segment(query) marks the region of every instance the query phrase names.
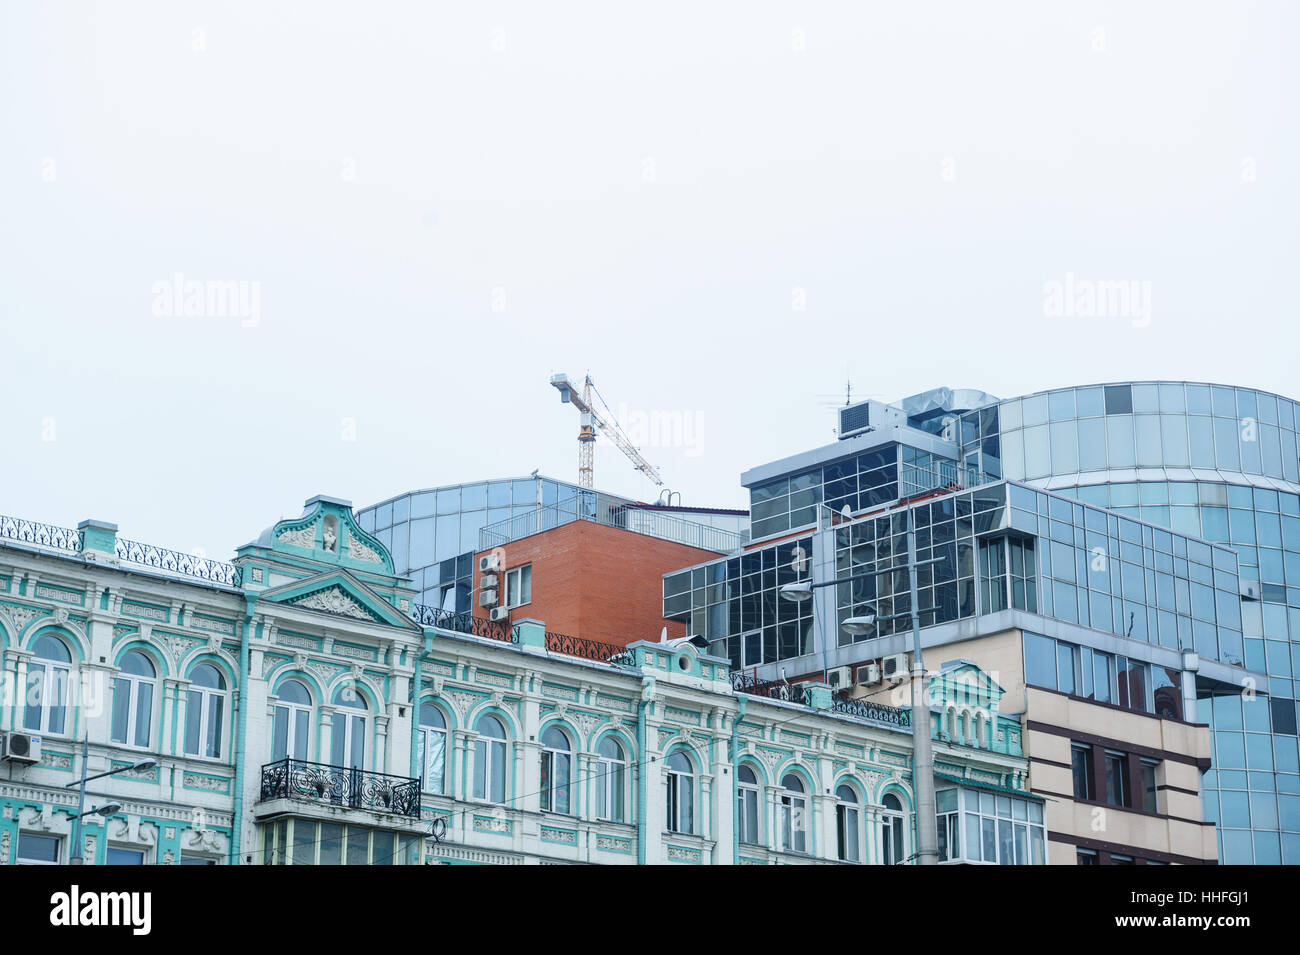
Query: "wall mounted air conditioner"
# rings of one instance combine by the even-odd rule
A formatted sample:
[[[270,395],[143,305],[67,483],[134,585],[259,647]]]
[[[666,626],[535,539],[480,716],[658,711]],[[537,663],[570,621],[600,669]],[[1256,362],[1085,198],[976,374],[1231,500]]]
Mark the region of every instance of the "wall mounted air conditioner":
[[[17,732],[10,732],[4,736],[0,736],[0,758],[16,763],[33,764],[40,762],[42,745],[40,736]]]
[[[902,409],[874,400],[869,400],[842,407],[839,411],[839,436],[841,440],[866,432],[894,426],[904,426],[908,423],[906,414]]]
[[[479,607],[484,608],[495,607],[498,603],[498,591],[494,589],[486,589],[479,592]]]
[[[856,672],[856,679],[857,685],[864,686],[873,686],[878,685],[881,681],[881,668],[879,664],[875,662],[871,662],[866,664],[858,666]]]
[[[826,676],[826,682],[832,689],[837,691],[849,689],[851,683],[852,671],[851,667],[839,667],[827,671]]]
[[[494,552],[483,555],[479,558],[479,571],[482,573],[497,573],[502,569],[501,564],[501,556]]]
[[[498,577],[494,574],[491,574],[480,577],[479,586],[481,590],[495,589],[498,585]]]
[[[495,607],[490,612],[490,620],[493,622],[503,622],[509,620],[509,609],[504,607]]]
[[[897,685],[907,680],[909,675],[908,658],[906,653],[888,655],[882,659],[882,676],[892,685]]]

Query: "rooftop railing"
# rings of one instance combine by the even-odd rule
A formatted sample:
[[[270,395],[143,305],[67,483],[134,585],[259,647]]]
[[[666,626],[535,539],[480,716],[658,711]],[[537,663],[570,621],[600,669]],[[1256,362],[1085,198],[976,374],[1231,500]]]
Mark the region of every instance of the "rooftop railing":
[[[651,509],[625,505],[611,506],[595,513],[585,512],[575,504],[542,506],[484,527],[479,531],[479,548],[484,551],[513,541],[577,521],[587,521],[719,553],[729,553],[744,545],[745,536],[738,532],[690,521]]]
[[[8,516],[0,515],[0,538],[78,554],[82,548],[82,533],[77,530]]]
[[[413,607],[412,616],[418,625],[444,629],[508,643],[517,641],[517,637],[510,625],[475,616],[470,611],[456,612],[416,603]]]

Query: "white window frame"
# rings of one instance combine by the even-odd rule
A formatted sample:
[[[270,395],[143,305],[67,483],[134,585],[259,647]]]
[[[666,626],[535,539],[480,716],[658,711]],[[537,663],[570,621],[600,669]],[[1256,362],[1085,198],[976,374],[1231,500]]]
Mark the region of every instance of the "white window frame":
[[[119,740],[112,737],[113,712],[110,712],[110,738],[113,743],[133,748],[149,749],[152,738],[152,718],[154,702],[157,698],[157,664],[141,651],[132,649],[128,653],[136,653],[143,657],[156,672],[153,678],[119,672],[114,679],[114,689],[113,710],[116,710],[116,694],[123,685],[128,689],[126,739]],[[146,717],[146,739],[142,744],[136,741],[139,716],[138,693],[141,684],[150,686],[150,699],[149,712]]]
[[[503,733],[507,738],[479,735],[474,744],[474,777],[471,783],[471,791],[477,801],[497,805],[505,805],[509,795],[509,755],[507,747],[509,732],[498,718],[492,717],[501,725]],[[498,761],[501,763],[502,797],[499,802],[492,797],[494,770]],[[478,781],[481,766],[483,789],[479,792]],[[477,727],[488,717],[483,715],[475,725],[478,733]]]
[[[438,794],[444,793],[448,774],[448,744],[449,737],[446,714],[433,703],[423,702],[420,707],[429,706],[438,712],[443,721],[443,727],[431,726],[419,723],[420,711],[416,714],[419,727],[419,745],[423,791]],[[430,786],[429,769],[433,739],[435,735],[441,737],[442,749],[442,774],[437,787]]]
[[[900,810],[881,808],[881,863],[885,865],[900,864],[906,860],[907,835],[906,816],[906,809],[901,798],[894,794],[889,794],[899,801]]]
[[[597,818],[602,821],[621,823],[625,822],[627,804],[626,793],[628,761],[624,752],[625,748],[622,742],[615,737],[607,736],[602,741],[597,750],[597,770],[599,774],[597,782]],[[620,754],[617,759],[599,752],[606,742],[612,742]],[[618,808],[617,813],[612,809],[616,804]]]
[[[567,748],[563,749],[544,744],[540,755],[541,771],[540,780],[545,778],[546,782],[539,794],[541,811],[564,815],[574,815],[572,778],[573,770],[573,747],[564,731],[556,726],[548,726],[543,730],[542,738],[554,731],[564,739]],[[568,764],[562,778],[555,767],[562,761]],[[561,794],[566,804],[565,808],[557,808]]]
[[[794,773],[787,773],[782,779],[782,787],[779,799],[780,824],[779,829],[780,851],[795,854],[808,854],[808,794],[806,785],[801,791],[786,787],[786,780],[793,778],[803,787],[803,780]]]
[[[199,707],[199,752],[195,753],[185,752],[184,756],[217,761],[223,759],[224,744],[230,721],[229,689],[219,689],[192,684],[187,687],[186,706],[186,725],[184,729],[183,748],[189,750],[189,721],[194,718],[194,694],[198,693]],[[215,755],[205,752],[209,736],[209,721],[211,713],[211,703],[213,698],[219,698],[222,702],[222,729],[219,737],[215,739],[217,751]],[[223,683],[227,681],[225,675],[214,664],[206,663],[216,670]]]
[[[302,704],[278,698],[273,706],[271,729],[270,756],[275,761],[275,723],[277,711],[284,710],[286,714],[286,750],[281,759],[287,758],[297,761],[308,761],[312,738],[313,717],[314,707],[310,704]],[[296,724],[303,715],[307,721],[307,729],[306,738],[303,744],[305,752],[295,754],[296,738]],[[306,690],[310,699],[310,691],[300,680],[292,679]]]
[[[531,603],[531,562],[515,568],[507,569],[505,582],[506,608],[511,609]],[[523,593],[525,576],[527,584],[527,594]]]
[[[853,788],[846,783],[842,783],[836,790],[837,856],[842,862],[860,863],[862,858],[861,838],[862,830],[862,820],[861,805]],[[852,801],[846,800],[840,795],[840,791],[847,789],[854,797]],[[848,825],[852,819],[852,826]]]
[[[71,729],[68,725],[72,712],[71,664],[33,656],[28,664],[28,687],[30,687],[31,667],[36,666],[42,667],[38,726],[33,726],[28,723],[28,715],[32,708],[30,702],[24,701],[23,730],[43,735],[64,736],[71,736]],[[63,724],[57,731],[49,728],[51,703],[54,699],[54,675],[62,674],[62,692],[60,701],[63,712]],[[66,650],[68,644],[59,640]]]
[[[669,755],[669,759],[680,754],[690,768],[686,772],[669,766],[668,760],[665,760],[666,810],[666,825],[669,832],[694,835],[694,784],[695,776],[694,765],[690,757],[680,752]],[[683,787],[688,794],[684,814],[682,795]]]
[[[737,770],[737,830],[740,843],[748,845],[762,845],[762,789],[758,781],[759,776],[752,766],[743,765],[739,768],[750,771],[754,779],[753,783],[742,781]],[[746,823],[751,821],[745,802],[747,795],[753,799],[753,840],[746,839]]]

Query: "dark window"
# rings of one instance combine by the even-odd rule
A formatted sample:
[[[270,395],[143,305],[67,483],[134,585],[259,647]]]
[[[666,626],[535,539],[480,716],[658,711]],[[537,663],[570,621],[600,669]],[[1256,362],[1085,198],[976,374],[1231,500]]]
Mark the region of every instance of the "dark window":
[[[1095,791],[1092,762],[1092,750],[1090,746],[1076,745],[1072,747],[1072,764],[1075,799],[1090,800],[1095,799]]]
[[[1141,763],[1143,790],[1143,809],[1153,813],[1157,812],[1157,787],[1156,778],[1157,762],[1143,759]]]
[[[1128,755],[1111,752],[1106,752],[1105,757],[1106,783],[1107,791],[1106,796],[1107,802],[1113,805],[1126,807],[1131,805],[1128,778]]]
[[[1082,849],[1077,849],[1077,864],[1082,865],[1098,865],[1098,856],[1095,851]]]
[[[1273,698],[1270,702],[1273,732],[1276,734],[1297,735],[1296,707],[1294,700]]]
[[[1056,677],[1056,658],[1054,640],[1034,634],[1024,633],[1024,643],[1026,680],[1029,684],[1055,690],[1057,686]]]
[[[1131,387],[1127,385],[1116,385],[1105,387],[1105,413],[1108,415],[1132,413],[1132,404]]]

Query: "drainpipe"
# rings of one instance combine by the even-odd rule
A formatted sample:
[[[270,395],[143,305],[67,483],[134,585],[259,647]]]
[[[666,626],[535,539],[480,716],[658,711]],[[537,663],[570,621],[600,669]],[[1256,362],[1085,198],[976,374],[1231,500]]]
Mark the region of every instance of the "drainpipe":
[[[637,814],[638,838],[637,865],[646,865],[648,829],[647,806],[647,775],[649,771],[649,760],[646,754],[647,742],[647,711],[653,700],[655,682],[654,678],[644,678],[641,697],[637,711],[637,745],[640,762],[637,785]]]
[[[738,709],[733,722],[730,744],[730,754],[732,765],[733,791],[738,792],[739,748],[739,726],[746,714],[747,702],[748,697],[742,693],[737,693]],[[733,850],[732,865],[739,865],[739,820],[735,818],[734,813],[738,808],[738,803],[733,807]]]
[[[416,654],[411,701],[410,774],[412,778],[420,778],[423,782],[418,761],[420,755],[418,751],[419,739],[419,696],[422,688],[423,664],[424,656],[431,651],[435,632],[433,628],[424,628],[422,644]]]
[[[236,725],[234,798],[232,810],[233,820],[231,839],[231,865],[240,865],[241,842],[243,819],[243,797],[247,716],[249,693],[250,647],[250,633],[251,621],[258,595],[245,593],[246,609],[241,626],[238,703]]]

